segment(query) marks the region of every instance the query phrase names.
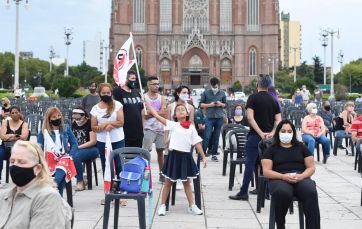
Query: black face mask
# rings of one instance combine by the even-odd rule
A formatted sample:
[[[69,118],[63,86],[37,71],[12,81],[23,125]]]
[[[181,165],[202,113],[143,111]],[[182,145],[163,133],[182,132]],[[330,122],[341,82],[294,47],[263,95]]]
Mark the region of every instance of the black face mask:
[[[137,81],[129,81],[128,80],[127,85],[130,89],[135,89],[136,88],[138,84],[137,85]]]
[[[22,187],[26,185],[36,177],[33,169],[35,166],[29,168],[25,168],[14,165],[13,165],[9,167],[10,173],[10,175],[13,181],[18,187]]]
[[[89,90],[91,94],[95,93],[96,92],[96,88],[90,88]]]
[[[50,123],[54,126],[60,126],[61,124],[61,118],[54,120],[50,120]]]
[[[100,97],[103,102],[108,103],[112,101],[112,96],[106,95],[101,95]]]
[[[326,111],[330,111],[330,106],[324,106],[324,108]]]

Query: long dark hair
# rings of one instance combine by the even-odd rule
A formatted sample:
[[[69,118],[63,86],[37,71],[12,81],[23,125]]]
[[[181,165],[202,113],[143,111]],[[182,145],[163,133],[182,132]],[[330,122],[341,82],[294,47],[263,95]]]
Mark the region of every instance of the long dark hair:
[[[174,96],[176,103],[179,99],[179,95],[177,94],[181,93],[181,91],[185,88],[187,88],[189,96],[191,94],[191,90],[189,89],[190,88],[184,85],[181,85],[175,89]]]
[[[298,141],[296,135],[297,135],[295,126],[294,126],[292,122],[288,120],[283,120],[277,125],[273,139],[273,145],[271,146],[280,146],[280,144],[279,133],[281,129],[284,124],[289,124],[291,126],[293,133],[293,137],[291,141],[291,143],[293,146],[302,143]]]

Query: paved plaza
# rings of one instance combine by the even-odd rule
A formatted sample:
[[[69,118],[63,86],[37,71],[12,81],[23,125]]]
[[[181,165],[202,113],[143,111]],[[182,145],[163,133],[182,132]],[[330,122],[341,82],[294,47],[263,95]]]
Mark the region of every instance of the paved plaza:
[[[242,177],[237,168],[236,182],[233,191],[228,191],[228,171],[226,176],[221,176],[222,162],[209,162],[208,167],[202,170],[201,182],[202,186],[202,204],[204,215],[198,216],[189,215],[186,210],[187,202],[183,189],[176,192],[176,206],[171,206],[167,215],[161,217],[156,214],[161,201],[160,196],[162,189],[162,183],[154,182],[153,219],[152,228],[159,229],[179,228],[188,229],[208,228],[213,229],[220,228],[231,229],[238,228],[257,229],[268,228],[269,212],[270,201],[266,200],[265,206],[260,213],[256,213],[256,195],[250,195],[249,201],[233,201],[228,199],[229,195],[234,194],[238,191]],[[334,229],[362,229],[362,208],[360,204],[362,180],[360,174],[353,170],[354,162],[354,157],[346,155],[344,150],[338,150],[338,156],[331,156],[326,165],[316,161],[316,172],[313,178],[316,182],[318,189],[322,228]],[[73,197],[75,212],[75,229],[103,228],[103,206],[99,204],[103,196],[103,184],[100,160],[97,161],[98,177],[101,182],[98,187],[93,184],[93,190],[87,190],[80,192],[73,192]],[[138,221],[136,201],[128,200],[127,206],[120,208],[119,228],[138,228]],[[298,208],[294,207],[296,213],[286,215],[287,229],[299,228],[298,213]],[[156,158],[156,152],[152,152],[153,180],[158,182],[158,168]],[[113,228],[113,207],[112,205],[109,228]],[[9,184],[1,184],[0,188],[7,188]],[[148,207],[148,200],[146,200],[146,210]],[[2,176],[5,177],[5,167]],[[75,187],[75,179],[72,186]],[[147,219],[149,214],[147,209]]]

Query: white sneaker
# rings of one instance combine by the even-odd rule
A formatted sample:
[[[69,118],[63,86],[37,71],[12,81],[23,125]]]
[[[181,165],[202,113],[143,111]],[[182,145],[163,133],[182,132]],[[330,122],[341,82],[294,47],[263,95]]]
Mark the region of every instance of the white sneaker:
[[[195,204],[193,205],[192,206],[188,208],[188,213],[196,215],[202,215],[203,213],[202,209],[201,211]]]
[[[165,216],[166,214],[166,205],[165,204],[161,204],[159,207],[158,211],[158,215],[161,216]]]
[[[183,186],[182,181],[178,180],[176,183],[176,190],[182,190],[183,188]]]

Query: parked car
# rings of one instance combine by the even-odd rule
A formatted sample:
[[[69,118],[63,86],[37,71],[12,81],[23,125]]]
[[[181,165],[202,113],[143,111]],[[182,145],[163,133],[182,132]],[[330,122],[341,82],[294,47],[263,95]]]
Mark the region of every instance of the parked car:
[[[32,95],[38,97],[49,97],[46,93],[45,88],[43,87],[36,87],[35,86],[34,91]]]
[[[235,100],[245,100],[245,96],[246,97],[244,92],[235,92],[234,94]]]

